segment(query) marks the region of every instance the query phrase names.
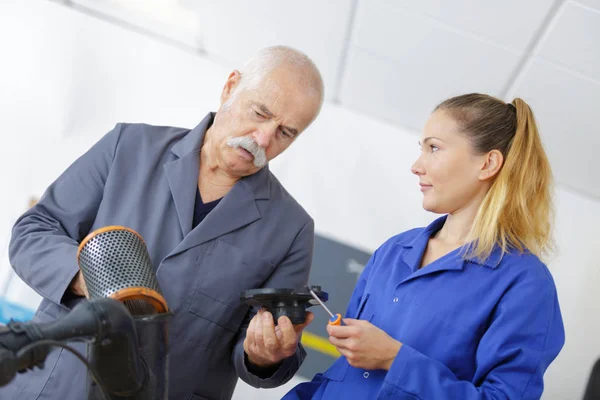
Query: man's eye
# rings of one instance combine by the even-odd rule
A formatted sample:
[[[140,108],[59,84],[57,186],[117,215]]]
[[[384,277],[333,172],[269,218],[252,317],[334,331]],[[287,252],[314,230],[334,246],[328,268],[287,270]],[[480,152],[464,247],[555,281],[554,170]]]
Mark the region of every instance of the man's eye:
[[[294,136],[291,133],[285,130],[280,130],[281,135],[285,137],[286,138],[291,138]]]

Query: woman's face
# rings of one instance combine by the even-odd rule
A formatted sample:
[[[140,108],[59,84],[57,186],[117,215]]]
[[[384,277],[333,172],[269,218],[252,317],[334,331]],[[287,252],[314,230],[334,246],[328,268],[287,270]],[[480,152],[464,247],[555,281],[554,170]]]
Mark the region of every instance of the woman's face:
[[[421,154],[410,170],[419,177],[419,183],[424,196],[422,204],[425,210],[440,214],[450,214],[455,213],[472,205],[477,207],[490,186],[490,180],[488,175],[483,173],[486,169],[489,154],[478,155],[465,134],[460,132],[459,127],[455,120],[443,110],[438,110],[431,115],[425,126],[419,142],[421,147]]]

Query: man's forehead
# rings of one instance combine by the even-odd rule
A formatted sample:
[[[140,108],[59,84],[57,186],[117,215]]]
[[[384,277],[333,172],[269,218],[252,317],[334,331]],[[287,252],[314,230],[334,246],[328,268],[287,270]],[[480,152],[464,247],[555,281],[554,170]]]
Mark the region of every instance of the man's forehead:
[[[313,119],[318,107],[316,99],[304,91],[300,90],[292,90],[279,89],[271,91],[257,91],[251,95],[251,104],[265,114],[271,118],[282,119],[299,131]]]

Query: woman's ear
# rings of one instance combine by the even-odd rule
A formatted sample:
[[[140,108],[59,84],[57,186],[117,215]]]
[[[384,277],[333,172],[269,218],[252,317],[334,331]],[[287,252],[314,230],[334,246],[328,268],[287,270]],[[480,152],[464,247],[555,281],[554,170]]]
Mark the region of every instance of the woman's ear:
[[[502,154],[499,150],[492,150],[484,155],[484,163],[480,171],[479,176],[479,180],[487,180],[492,178],[498,174],[503,164],[504,158]]]

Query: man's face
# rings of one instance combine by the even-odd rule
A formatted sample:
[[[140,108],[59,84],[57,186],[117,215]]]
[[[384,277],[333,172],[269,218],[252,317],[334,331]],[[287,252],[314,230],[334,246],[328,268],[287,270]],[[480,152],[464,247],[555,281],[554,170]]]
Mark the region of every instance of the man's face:
[[[297,73],[281,66],[272,72],[254,87],[244,88],[232,97],[235,89],[240,83],[240,74],[235,70],[228,78],[221,97],[221,106],[210,129],[212,146],[216,151],[217,165],[233,176],[241,177],[250,175],[258,171],[269,161],[276,157],[291,145],[296,138],[312,121],[318,112],[319,98],[310,95],[307,89],[298,83]]]

